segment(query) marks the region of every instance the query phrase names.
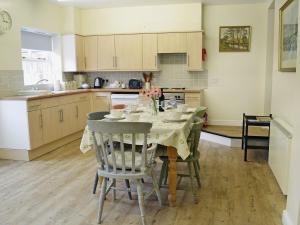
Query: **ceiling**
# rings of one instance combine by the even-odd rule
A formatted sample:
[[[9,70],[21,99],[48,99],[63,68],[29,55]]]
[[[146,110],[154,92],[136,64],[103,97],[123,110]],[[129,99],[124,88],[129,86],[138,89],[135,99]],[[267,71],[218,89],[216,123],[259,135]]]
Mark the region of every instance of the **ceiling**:
[[[70,5],[82,8],[90,8],[94,7],[101,8],[119,7],[134,6],[151,5],[170,4],[191,3],[201,3],[201,2],[205,4],[248,4],[263,3],[269,1],[267,0],[49,0],[53,2],[58,2],[59,4],[66,5]]]

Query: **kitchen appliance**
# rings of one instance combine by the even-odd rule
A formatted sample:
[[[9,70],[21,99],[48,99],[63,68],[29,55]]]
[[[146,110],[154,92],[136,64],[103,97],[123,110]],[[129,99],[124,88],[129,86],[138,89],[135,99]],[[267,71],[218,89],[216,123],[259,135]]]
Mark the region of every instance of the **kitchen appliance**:
[[[141,80],[135,79],[130,79],[129,81],[129,85],[128,85],[130,89],[141,89],[143,86],[143,82]]]
[[[185,102],[185,93],[183,91],[186,89],[184,88],[163,88],[164,98],[165,96],[165,101],[167,102],[171,100],[175,99],[177,103],[182,104],[186,103]]]
[[[111,100],[112,106],[122,104],[126,105],[130,105],[137,104],[138,103],[139,95],[138,93],[125,93],[127,94],[116,92],[112,92],[111,96]]]
[[[97,77],[96,79],[95,77],[94,84],[94,88],[103,88],[105,81],[103,78]]]

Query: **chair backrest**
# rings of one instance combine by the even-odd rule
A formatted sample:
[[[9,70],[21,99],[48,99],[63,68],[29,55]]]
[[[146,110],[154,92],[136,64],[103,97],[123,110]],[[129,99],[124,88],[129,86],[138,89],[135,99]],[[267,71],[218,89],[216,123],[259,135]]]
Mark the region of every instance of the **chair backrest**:
[[[203,120],[201,118],[197,117],[195,117],[194,120],[192,127],[191,132],[193,136],[193,142],[191,148],[192,146],[192,154],[195,155],[198,150],[199,143],[201,132],[203,125]]]
[[[195,113],[196,117],[198,117],[202,118],[207,110],[207,107],[201,106],[199,107],[197,107]]]
[[[87,115],[89,121],[90,120],[100,120],[104,119],[104,116],[109,114],[109,112],[92,112]]]
[[[89,129],[92,133],[94,144],[97,154],[97,159],[101,170],[107,174],[110,173],[121,175],[128,175],[128,171],[133,174],[139,173],[137,169],[142,172],[146,171],[148,161],[147,156],[153,157],[156,149],[153,148],[147,149],[147,136],[150,131],[152,124],[150,123],[138,122],[115,122],[105,121],[89,120],[88,125]],[[136,143],[136,139],[139,134],[139,138],[143,138],[143,145],[142,150],[140,153],[139,163],[136,158],[137,149]],[[124,140],[126,137],[127,141],[129,137],[131,143],[131,157],[126,157],[125,156]],[[120,147],[117,152],[115,148],[114,141],[120,142]],[[117,162],[117,156],[119,160],[121,154],[121,160]],[[130,165],[130,169],[128,170],[128,163]],[[126,151],[127,156],[130,152]],[[131,158],[131,162],[127,161]]]

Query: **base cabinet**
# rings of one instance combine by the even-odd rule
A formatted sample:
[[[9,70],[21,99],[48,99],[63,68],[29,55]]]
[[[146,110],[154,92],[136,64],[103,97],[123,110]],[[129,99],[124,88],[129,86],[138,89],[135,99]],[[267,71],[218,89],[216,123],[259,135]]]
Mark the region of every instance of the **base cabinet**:
[[[44,141],[43,140],[43,121],[42,112],[41,110],[38,110],[34,111],[28,112],[28,121],[30,137],[30,148],[33,149],[42,145],[43,145]]]
[[[92,106],[93,104],[92,111],[95,112],[109,112],[111,107],[110,93],[94,93],[92,97]]]
[[[201,93],[186,93],[185,96],[185,104],[189,105],[187,106],[190,107],[195,108],[201,106],[202,104],[202,100]]]

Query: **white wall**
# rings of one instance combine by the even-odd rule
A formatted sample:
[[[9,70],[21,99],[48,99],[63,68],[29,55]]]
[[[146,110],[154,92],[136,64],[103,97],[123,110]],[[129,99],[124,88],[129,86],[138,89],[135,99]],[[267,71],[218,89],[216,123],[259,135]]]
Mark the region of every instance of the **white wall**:
[[[208,5],[204,6],[204,17],[205,45],[208,55],[207,67],[208,77],[208,88],[205,92],[205,102],[208,107],[209,120],[211,124],[239,125],[242,118],[242,113],[260,114],[264,112],[264,97],[265,79],[267,30],[268,4],[242,4],[240,5]],[[240,52],[223,53],[219,52],[219,27],[227,25],[250,25],[252,28],[251,47],[250,52],[238,53]]]
[[[202,30],[202,3],[196,3],[194,4],[182,4],[178,5],[174,4],[170,5],[143,6],[135,7],[106,8],[102,9],[91,9],[81,10],[81,34],[86,35],[116,33],[146,32],[175,31],[185,31]]]

